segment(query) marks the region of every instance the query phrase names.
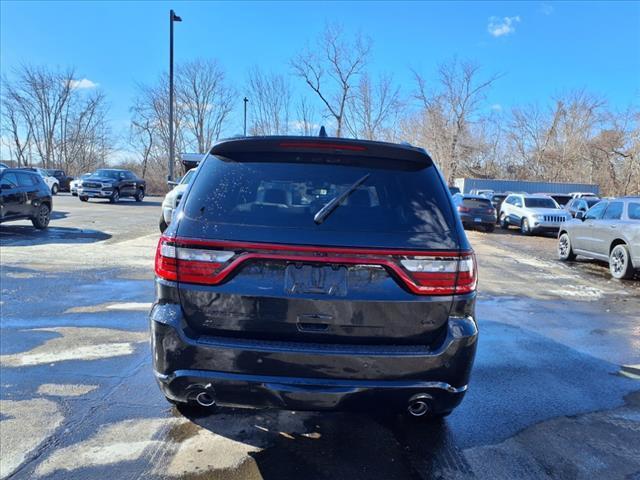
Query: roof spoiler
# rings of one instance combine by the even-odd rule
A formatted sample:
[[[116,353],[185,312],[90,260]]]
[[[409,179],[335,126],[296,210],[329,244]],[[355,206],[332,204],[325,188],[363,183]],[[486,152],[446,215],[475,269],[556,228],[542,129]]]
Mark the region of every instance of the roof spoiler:
[[[379,158],[389,160],[407,161],[422,164],[426,166],[433,163],[431,158],[424,149],[404,144],[398,144],[382,142],[331,137],[289,136],[262,136],[260,137],[245,137],[221,141],[212,147],[209,154],[232,158],[237,154],[258,153],[270,153],[279,152],[329,154],[345,156]]]

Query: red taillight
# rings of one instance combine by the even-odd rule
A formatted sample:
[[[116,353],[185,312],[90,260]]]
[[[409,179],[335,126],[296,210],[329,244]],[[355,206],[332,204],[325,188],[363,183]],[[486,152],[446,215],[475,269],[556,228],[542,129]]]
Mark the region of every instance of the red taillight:
[[[457,207],[458,212],[462,212],[464,213],[469,212],[472,210],[469,208],[461,205]]]
[[[219,282],[217,275],[225,264],[236,254],[232,251],[218,250],[203,248],[198,245],[191,245],[176,241],[166,237],[162,237],[159,242],[156,254],[155,265],[156,274],[160,277],[168,280],[202,284],[214,284]]]
[[[411,276],[424,294],[441,294],[468,293],[475,290],[477,281],[475,258],[472,253],[453,256],[431,256],[409,257],[402,259],[401,263]]]
[[[457,293],[468,293],[475,290],[477,278],[474,255],[470,253],[367,249],[343,247],[298,246],[275,244],[256,244],[252,243],[161,237],[156,253],[155,270],[158,277],[168,280],[189,283],[214,285],[222,282],[239,266],[249,260],[271,260],[289,263],[293,262],[300,263],[342,265],[377,265],[385,268],[413,293],[424,295],[449,295]]]

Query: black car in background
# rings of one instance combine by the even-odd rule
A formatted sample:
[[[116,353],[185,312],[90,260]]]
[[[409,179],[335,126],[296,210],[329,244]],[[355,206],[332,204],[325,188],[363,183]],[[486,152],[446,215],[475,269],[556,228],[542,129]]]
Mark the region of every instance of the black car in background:
[[[564,207],[571,215],[571,216],[575,218],[577,213],[580,212],[584,213],[588,210],[593,206],[600,202],[601,199],[597,197],[586,196],[579,198],[575,198],[569,201]]]
[[[475,195],[466,195],[458,194],[453,197],[454,204],[459,215],[462,223],[465,228],[481,228],[488,232],[494,231],[497,220],[497,215],[491,200],[483,196]]]
[[[52,196],[51,191],[44,181],[41,175],[34,171],[19,169],[6,168],[0,170],[0,223],[14,220],[29,219],[36,229],[45,229],[49,224],[52,207]]]
[[[491,203],[494,208],[496,213],[496,217],[500,216],[499,215],[500,209],[503,202],[506,198],[508,195],[508,193],[494,193],[491,197],[490,199]]]
[[[475,354],[478,330],[475,318],[476,266],[474,254],[458,219],[443,178],[425,150],[404,145],[324,137],[248,137],[218,143],[199,166],[156,250],[156,299],[150,314],[152,356],[156,379],[169,402],[205,406],[223,405],[300,410],[362,410],[407,411],[411,416],[427,418],[447,415],[460,403],[466,391]]]
[[[144,199],[146,187],[146,182],[131,171],[120,169],[99,169],[88,176],[83,178],[77,189],[78,196],[81,201],[86,202],[90,198],[100,198],[107,199],[112,203],[117,203],[122,197],[133,197],[138,203]]]
[[[67,175],[64,170],[58,169],[45,169],[46,172],[51,176],[55,178],[59,181],[59,191],[66,192],[70,192],[70,183],[73,179],[73,177]]]

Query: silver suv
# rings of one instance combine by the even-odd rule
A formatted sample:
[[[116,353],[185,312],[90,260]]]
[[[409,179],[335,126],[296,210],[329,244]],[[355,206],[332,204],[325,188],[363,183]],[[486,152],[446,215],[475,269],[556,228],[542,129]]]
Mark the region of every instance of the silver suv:
[[[585,213],[578,211],[575,219],[563,224],[560,230],[558,240],[558,255],[561,260],[566,261],[573,260],[578,255],[609,262],[610,272],[613,277],[619,279],[633,278],[634,270],[640,270],[640,197],[627,197],[601,201]]]
[[[507,229],[511,226],[516,226],[520,228],[521,232],[526,235],[546,231],[557,231],[562,223],[570,219],[570,215],[558,205],[554,199],[545,195],[510,194],[501,205],[499,220],[500,224],[503,229]]]

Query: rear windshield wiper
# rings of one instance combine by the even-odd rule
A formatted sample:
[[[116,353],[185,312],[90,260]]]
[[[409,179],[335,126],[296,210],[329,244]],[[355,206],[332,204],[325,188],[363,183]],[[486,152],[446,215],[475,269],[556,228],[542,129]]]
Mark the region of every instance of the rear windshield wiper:
[[[314,216],[314,222],[319,225],[352,193],[362,184],[369,178],[370,174],[366,174],[352,185],[346,190],[342,193],[336,197],[335,197],[322,207]]]

